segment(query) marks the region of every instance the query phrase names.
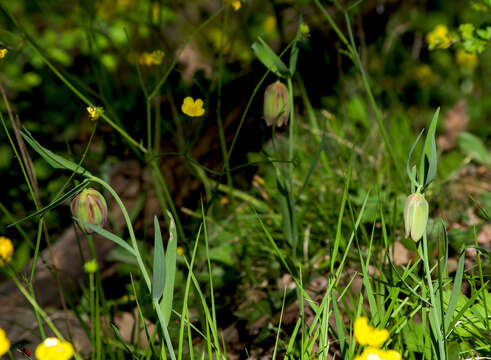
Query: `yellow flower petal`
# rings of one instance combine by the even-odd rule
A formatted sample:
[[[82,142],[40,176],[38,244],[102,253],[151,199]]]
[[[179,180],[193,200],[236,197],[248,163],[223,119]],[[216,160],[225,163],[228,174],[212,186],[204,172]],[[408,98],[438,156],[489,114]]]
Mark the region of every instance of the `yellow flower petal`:
[[[35,353],[37,360],[68,360],[74,355],[74,351],[73,346],[68,342],[52,337],[46,339],[36,348]]]
[[[11,345],[9,339],[8,339],[4,330],[0,328],[0,357],[1,357],[9,351]]]
[[[242,6],[242,5],[241,1],[235,0],[237,1],[232,1],[232,3],[231,4],[234,10],[235,11],[239,11]]]
[[[357,341],[361,345],[368,345],[375,348],[380,348],[385,341],[389,338],[389,332],[385,329],[377,329],[369,325],[367,317],[360,317],[355,320],[354,327],[354,335]]]
[[[4,48],[2,49],[0,49],[0,59],[4,58],[8,52],[8,50]]]
[[[194,117],[202,116],[204,114],[205,110],[203,107],[203,100],[198,98],[195,102],[192,97],[186,97],[183,102],[181,109],[183,113],[189,116]]]
[[[4,264],[9,262],[12,258],[14,251],[14,247],[11,240],[5,237],[1,236],[0,237],[0,267]]]

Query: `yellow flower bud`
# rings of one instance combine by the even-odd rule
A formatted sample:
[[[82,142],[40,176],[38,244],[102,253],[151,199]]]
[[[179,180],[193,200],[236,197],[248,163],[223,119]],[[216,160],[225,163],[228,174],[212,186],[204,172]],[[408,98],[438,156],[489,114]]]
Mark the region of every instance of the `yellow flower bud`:
[[[420,240],[424,233],[426,228],[428,217],[429,210],[428,203],[423,194],[415,193],[408,196],[405,203],[404,212],[405,234],[406,237],[410,237],[416,242]]]

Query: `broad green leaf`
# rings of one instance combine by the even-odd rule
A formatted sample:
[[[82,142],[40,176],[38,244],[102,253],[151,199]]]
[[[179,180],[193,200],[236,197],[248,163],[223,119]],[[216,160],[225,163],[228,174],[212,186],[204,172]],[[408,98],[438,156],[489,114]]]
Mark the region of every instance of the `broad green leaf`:
[[[163,314],[166,325],[168,325],[172,311],[172,307],[174,291],[174,286],[176,270],[177,244],[177,234],[175,222],[173,218],[171,213],[167,210],[167,214],[169,218],[169,239],[165,256],[166,263],[165,276],[165,285],[162,298],[160,304],[161,309]]]
[[[437,172],[437,158],[435,137],[436,129],[440,107],[435,112],[428,131],[425,141],[423,151],[421,155],[419,176],[420,184],[425,188],[436,178]]]
[[[291,76],[291,74],[289,70],[285,64],[264,41],[261,37],[258,37],[258,41],[254,42],[251,47],[254,53],[258,58],[269,70],[275,74],[280,77],[287,78]]]
[[[95,232],[104,237],[112,241],[123,248],[129,252],[135,257],[135,253],[132,247],[121,238],[114,234],[106,230],[99,226],[94,225],[86,222],[83,220],[73,217],[74,220],[77,221],[81,223]]]
[[[90,174],[87,170],[73,162],[66,159],[56,154],[40,145],[25,128],[21,133],[23,137],[39,155],[43,157],[53,168],[71,170],[71,171],[79,174],[88,176]]]
[[[56,207],[61,204],[66,200],[74,196],[84,189],[89,184],[89,180],[85,179],[85,180],[75,187],[60,197],[53,200],[50,204],[43,208],[38,210],[31,214],[26,217],[16,221],[8,226],[9,227],[14,226],[20,223],[28,220],[34,217],[43,215],[46,212]]]
[[[458,144],[461,149],[465,154],[469,156],[474,160],[480,163],[487,165],[491,165],[491,157],[488,151],[483,143],[479,137],[469,133],[465,132],[458,135]]]
[[[154,248],[153,269],[152,292],[152,299],[157,300],[161,297],[164,291],[165,281],[165,256],[162,239],[160,227],[157,217],[155,215],[154,220]]]

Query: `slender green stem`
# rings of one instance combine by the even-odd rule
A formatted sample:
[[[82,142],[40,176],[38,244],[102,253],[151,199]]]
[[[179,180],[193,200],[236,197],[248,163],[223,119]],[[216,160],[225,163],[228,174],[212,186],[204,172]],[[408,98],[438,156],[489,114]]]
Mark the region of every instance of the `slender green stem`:
[[[428,286],[428,290],[430,294],[430,319],[433,321],[430,321],[430,325],[433,329],[433,333],[438,344],[439,348],[439,359],[446,360],[445,353],[444,342],[442,336],[439,315],[437,311],[437,306],[431,273],[429,265],[429,261],[427,243],[427,235],[424,231],[423,237],[422,248],[423,254],[421,254],[421,245],[418,249],[421,257],[423,257],[423,262]]]
[[[223,16],[220,47],[219,55],[218,76],[218,85],[217,90],[218,96],[216,112],[217,114],[217,121],[219,133],[220,146],[221,148],[224,164],[224,169],[226,173],[227,177],[227,183],[229,187],[232,187],[232,179],[230,169],[229,160],[224,130],[221,112],[221,106],[222,84],[222,76],[224,64],[223,61],[223,50],[225,46],[225,32],[227,16],[227,11],[225,11]]]
[[[185,239],[184,232],[179,218],[177,212],[175,205],[169,191],[165,180],[163,176],[155,159],[152,159],[151,164],[153,168],[158,181],[159,182],[164,193],[165,198],[170,208],[172,214],[175,220],[178,232],[181,239]]]
[[[39,252],[41,238],[44,220],[41,218],[39,221],[38,226],[35,249],[33,258],[32,263],[31,272],[28,284],[29,291],[32,297],[35,298],[35,294],[33,286],[33,282],[36,265]],[[41,337],[44,339],[45,337],[45,333],[41,318],[35,307],[34,310],[35,315],[38,325]]]
[[[108,190],[114,198],[120,208],[128,228],[129,233],[133,249],[134,249],[138,265],[143,276],[148,289],[151,294],[151,282],[139,250],[134,232],[129,215],[122,201],[116,192],[106,182],[101,179],[94,176],[90,176],[88,180],[98,183]]]
[[[12,274],[11,278],[15,283],[18,289],[33,307],[38,312],[45,322],[59,340],[65,341],[64,337],[52,322],[49,317],[44,310],[40,307],[36,301],[27,291],[21,284],[15,275],[16,274]],[[82,360],[82,358],[76,351],[74,355],[77,360]]]

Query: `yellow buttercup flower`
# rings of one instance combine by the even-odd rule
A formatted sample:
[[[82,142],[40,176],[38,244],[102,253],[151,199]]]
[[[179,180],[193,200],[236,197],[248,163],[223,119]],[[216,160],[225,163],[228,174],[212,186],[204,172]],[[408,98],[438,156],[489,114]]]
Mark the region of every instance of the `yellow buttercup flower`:
[[[233,7],[234,11],[236,11],[240,10],[242,6],[242,2],[238,0],[236,0],[231,2],[231,6]]]
[[[98,119],[103,113],[104,111],[102,107],[94,107],[90,106],[86,108],[86,109],[89,114],[89,118],[94,121]]]
[[[364,349],[363,353],[355,358],[355,360],[401,360],[402,358],[399,352],[394,350],[386,350],[388,351],[381,350],[377,348],[371,347],[369,347]]]
[[[427,34],[426,39],[428,43],[430,50],[437,49],[445,49],[451,46],[452,42],[451,37],[450,39],[448,28],[442,24],[438,24],[434,30]]]
[[[62,341],[53,337],[45,338],[44,342],[39,345],[38,346],[35,351],[35,355],[38,360],[68,360],[74,355],[74,351],[73,347],[70,343],[66,341]]]
[[[205,111],[203,107],[203,100],[199,99],[199,98],[195,100],[191,97],[186,97],[183,102],[181,109],[183,113],[189,116],[194,117],[198,117],[203,115]]]
[[[4,58],[8,52],[8,50],[4,48],[2,49],[0,49],[0,59]]]
[[[475,68],[478,64],[478,58],[476,53],[468,53],[464,50],[460,48],[459,48],[456,53],[456,60],[457,64],[464,68],[470,69],[471,70]]]
[[[183,252],[185,252],[183,247],[179,246],[178,248],[177,246],[177,254],[181,256],[185,253]]]
[[[1,236],[0,237],[0,266],[1,266],[9,262],[12,258],[14,251],[14,247],[11,240],[5,237]]]
[[[309,36],[310,34],[310,29],[308,25],[304,23],[303,22],[300,26],[300,33],[304,36]]]
[[[156,50],[152,52],[144,52],[140,54],[138,58],[138,62],[142,65],[146,66],[161,65],[165,54],[162,50]]]
[[[4,330],[0,328],[0,357],[1,357],[9,351],[10,347],[10,342],[6,335],[5,331]]]
[[[389,338],[389,332],[385,329],[377,329],[369,325],[367,317],[360,317],[355,320],[354,327],[354,335],[357,341],[361,345],[368,345],[375,348],[380,348],[383,343]]]

